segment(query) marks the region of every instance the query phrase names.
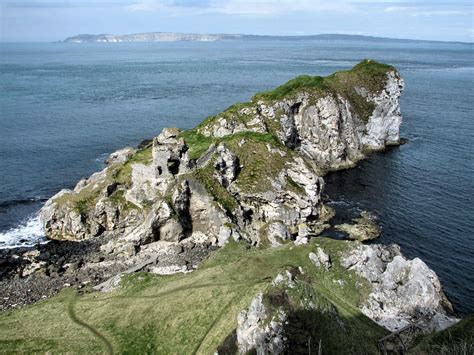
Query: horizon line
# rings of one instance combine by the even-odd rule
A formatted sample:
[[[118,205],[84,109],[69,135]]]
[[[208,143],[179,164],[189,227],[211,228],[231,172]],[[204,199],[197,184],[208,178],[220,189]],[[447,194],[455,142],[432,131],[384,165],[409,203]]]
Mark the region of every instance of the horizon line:
[[[263,34],[245,33],[217,33],[195,32],[184,32],[162,31],[149,31],[145,32],[140,32],[124,34],[102,33],[97,34],[89,33],[82,33],[66,37],[65,39],[59,40],[16,40],[12,41],[0,39],[0,43],[63,43],[68,39],[84,35],[99,36],[103,36],[107,35],[112,36],[128,36],[148,34],[159,33],[165,34],[200,35],[231,36],[262,37],[285,38],[305,38],[321,36],[341,36],[369,38],[385,40],[398,41],[430,42],[441,43],[449,43],[466,44],[470,45],[474,44],[474,41],[469,42],[465,41],[455,40],[421,39],[415,38],[402,38],[382,36],[345,33],[327,33],[292,35]],[[159,41],[139,41],[142,42],[161,42]],[[113,42],[105,42],[108,43],[113,44]],[[119,42],[123,44],[128,42]],[[179,40],[175,42],[180,42]]]

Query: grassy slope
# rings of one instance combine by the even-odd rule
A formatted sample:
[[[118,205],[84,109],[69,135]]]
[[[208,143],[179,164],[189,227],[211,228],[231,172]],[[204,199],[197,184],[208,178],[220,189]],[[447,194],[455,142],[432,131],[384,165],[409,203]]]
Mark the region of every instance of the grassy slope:
[[[323,348],[330,353],[336,353],[344,349],[351,349],[356,352],[367,353],[376,352],[376,340],[384,335],[385,331],[360,314],[354,305],[362,299],[368,291],[367,285],[357,276],[342,269],[337,262],[339,252],[349,246],[348,242],[319,238],[310,245],[297,247],[291,244],[272,249],[249,248],[243,243],[231,243],[212,254],[196,272],[167,276],[158,276],[147,274],[135,274],[127,278],[122,289],[109,293],[89,293],[77,297],[72,289],[64,291],[58,296],[21,309],[0,314],[0,352],[22,352],[69,351],[75,353],[106,352],[109,346],[114,352],[127,353],[212,353],[236,327],[236,318],[239,311],[247,306],[256,293],[267,288],[277,273],[293,267],[302,266],[309,280],[313,293],[320,299],[319,304],[333,307],[337,314],[337,319],[324,313],[316,313],[308,317],[316,324],[314,345],[322,338]],[[310,263],[308,255],[317,243],[330,253],[336,265],[328,272],[319,270]],[[335,283],[339,279],[344,280],[344,286]]]
[[[474,315],[470,315],[454,326],[447,329],[441,332],[433,334],[429,336],[421,338],[418,343],[410,353],[417,354],[461,355],[474,354]]]
[[[394,67],[371,60],[364,60],[349,70],[341,71],[332,74],[326,77],[301,75],[274,89],[269,91],[257,94],[252,99],[252,101],[265,100],[275,101],[294,96],[300,92],[306,90],[334,90],[342,94],[344,94],[351,90],[356,86],[362,86],[371,92],[376,92],[382,89],[384,85],[387,71],[396,71]]]

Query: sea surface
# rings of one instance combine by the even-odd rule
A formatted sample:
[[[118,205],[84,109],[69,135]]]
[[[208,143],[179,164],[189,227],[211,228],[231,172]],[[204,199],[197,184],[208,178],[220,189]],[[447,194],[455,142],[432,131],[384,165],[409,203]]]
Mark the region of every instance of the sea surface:
[[[366,57],[396,65],[407,83],[401,102],[404,119],[402,131],[406,144],[372,156],[356,168],[327,176],[327,193],[341,216],[354,217],[362,210],[374,211],[383,227],[382,243],[400,243],[403,253],[410,257],[420,257],[439,275],[449,297],[460,314],[474,313],[474,113],[474,61],[472,44],[440,43],[384,43],[344,41],[273,41],[83,44],[48,43],[26,44],[0,44],[0,248],[34,244],[44,239],[36,213],[45,200],[63,188],[72,188],[79,179],[103,168],[103,159],[113,151],[125,146],[136,146],[141,140],[155,136],[166,126],[192,128],[207,116],[217,113],[236,102],[248,100],[254,93],[272,88],[300,74],[323,75],[351,67]]]

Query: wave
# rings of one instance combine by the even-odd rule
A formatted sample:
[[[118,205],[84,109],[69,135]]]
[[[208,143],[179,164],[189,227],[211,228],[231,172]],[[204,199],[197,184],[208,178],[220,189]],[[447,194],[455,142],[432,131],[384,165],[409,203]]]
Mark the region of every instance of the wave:
[[[0,234],[0,249],[3,249],[19,247],[28,247],[36,245],[39,243],[43,244],[47,242],[43,231],[42,224],[37,213],[28,219],[23,223],[18,226]]]
[[[99,163],[104,164],[105,161],[110,154],[110,152],[108,153],[104,153],[100,154],[97,158],[94,159],[94,161]]]

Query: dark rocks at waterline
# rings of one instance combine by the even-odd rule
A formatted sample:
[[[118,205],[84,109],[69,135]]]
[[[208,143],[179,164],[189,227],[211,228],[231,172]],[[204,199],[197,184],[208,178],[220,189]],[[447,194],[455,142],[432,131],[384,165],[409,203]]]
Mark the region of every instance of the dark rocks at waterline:
[[[32,248],[17,248],[0,250],[0,311],[27,305],[52,296],[67,287],[84,290],[101,283],[121,273],[145,260],[149,257],[149,253],[137,254],[128,258],[119,258],[114,254],[106,254],[100,247],[111,239],[106,237],[100,239],[88,240],[80,242],[54,241]],[[195,269],[200,262],[215,248],[210,245],[198,244],[197,245],[167,246],[176,252],[171,254],[164,252],[153,263],[135,271],[143,270],[158,273],[167,273],[182,272]]]

